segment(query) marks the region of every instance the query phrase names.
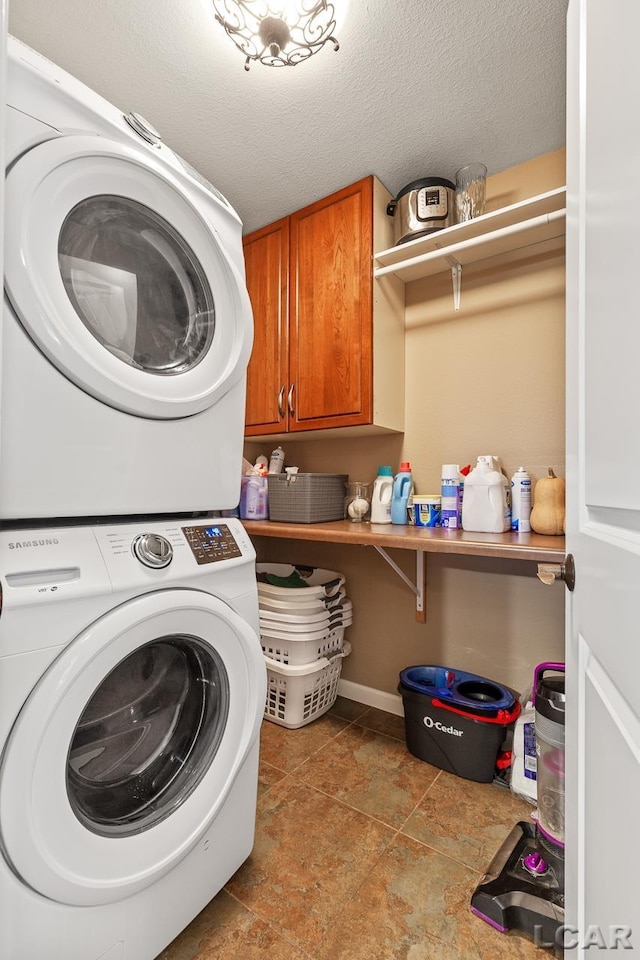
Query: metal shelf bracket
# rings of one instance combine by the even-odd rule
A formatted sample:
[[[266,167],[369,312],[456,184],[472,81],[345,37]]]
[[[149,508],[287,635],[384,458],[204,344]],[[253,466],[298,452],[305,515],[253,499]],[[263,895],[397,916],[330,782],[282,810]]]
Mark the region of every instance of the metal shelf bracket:
[[[387,553],[384,548],[374,544],[374,548],[378,553],[396,573],[409,588],[416,597],[416,620],[423,623],[426,622],[426,561],[425,552],[420,550],[416,551],[416,580],[415,585],[411,580]]]
[[[445,256],[446,262],[451,266],[453,293],[454,311],[458,312],[460,310],[461,294],[462,264],[456,260],[456,258],[452,256]]]

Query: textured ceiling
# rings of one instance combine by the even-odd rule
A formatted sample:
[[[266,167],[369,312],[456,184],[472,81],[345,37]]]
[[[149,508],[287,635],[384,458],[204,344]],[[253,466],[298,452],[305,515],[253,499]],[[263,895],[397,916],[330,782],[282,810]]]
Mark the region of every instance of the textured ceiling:
[[[243,219],[247,233],[373,172],[394,194],[408,181],[428,175],[452,176],[460,165],[476,160],[484,161],[492,173],[564,145],[565,0],[446,0],[333,0],[340,12],[339,53],[329,45],[296,68],[275,69],[256,64],[245,73],[242,56],[216,22],[208,0],[10,0],[10,31],[124,110],[141,112],[162,133],[164,140],[205,175],[229,198]]]

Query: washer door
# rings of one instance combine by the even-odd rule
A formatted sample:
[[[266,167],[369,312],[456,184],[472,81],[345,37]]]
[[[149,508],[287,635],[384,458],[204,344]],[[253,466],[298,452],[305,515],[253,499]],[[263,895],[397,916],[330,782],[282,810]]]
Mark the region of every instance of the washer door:
[[[197,590],[166,590],[127,602],[96,621],[63,651],[29,696],[11,732],[0,769],[0,831],[4,851],[15,872],[36,891],[55,901],[77,905],[100,904],[124,898],[151,884],[181,860],[209,827],[226,798],[244,758],[257,737],[264,709],[265,671],[260,647],[254,631],[222,601]]]
[[[252,316],[245,283],[223,249],[215,232],[192,204],[179,183],[159,161],[130,147],[96,137],[70,136],[44,142],[21,157],[6,176],[5,237],[6,291],[21,323],[43,353],[69,379],[98,400],[123,411],[146,418],[169,419],[193,415],[211,406],[244,374],[252,343]]]

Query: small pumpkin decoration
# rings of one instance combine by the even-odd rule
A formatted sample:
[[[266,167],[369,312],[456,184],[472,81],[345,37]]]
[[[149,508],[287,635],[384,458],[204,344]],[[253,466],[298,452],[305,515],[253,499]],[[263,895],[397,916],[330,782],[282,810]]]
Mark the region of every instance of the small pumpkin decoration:
[[[530,518],[531,528],[537,533],[547,535],[562,535],[564,531],[565,509],[565,480],[556,476],[553,469],[549,467],[547,477],[540,478],[535,485],[534,496],[534,504]]]

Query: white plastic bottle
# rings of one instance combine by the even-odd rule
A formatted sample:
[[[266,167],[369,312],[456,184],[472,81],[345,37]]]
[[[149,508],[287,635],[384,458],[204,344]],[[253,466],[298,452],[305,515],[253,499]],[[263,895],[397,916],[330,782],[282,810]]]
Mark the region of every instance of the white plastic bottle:
[[[459,529],[460,525],[460,476],[458,464],[443,464],[441,475],[441,526],[451,529]]]
[[[391,524],[391,505],[393,485],[393,475],[391,466],[380,466],[373,487],[370,522],[374,523]]]
[[[530,521],[532,494],[532,486],[531,479],[524,466],[520,466],[511,479],[511,530],[519,532],[530,532],[531,528]]]
[[[531,701],[527,700],[515,725],[513,739],[513,760],[510,785],[513,793],[522,797],[535,804],[537,799],[537,761],[535,731],[535,710]]]
[[[462,525],[464,530],[476,532],[501,533],[510,529],[510,513],[507,494],[508,481],[499,470],[495,469],[494,460],[491,456],[480,456],[476,466],[466,478],[464,498],[462,510]]]
[[[492,461],[494,469],[501,473],[503,484],[505,488],[505,530],[511,529],[512,513],[512,499],[511,482],[506,472],[502,466],[499,456],[493,455],[487,458]]]
[[[283,473],[285,456],[282,447],[279,446],[272,451],[269,462],[268,471],[271,474],[278,474]]]

